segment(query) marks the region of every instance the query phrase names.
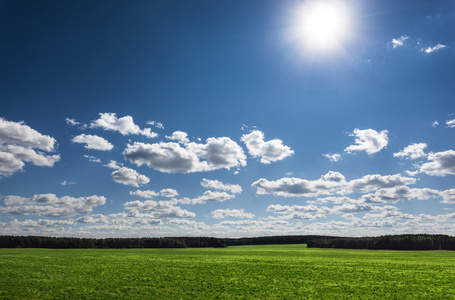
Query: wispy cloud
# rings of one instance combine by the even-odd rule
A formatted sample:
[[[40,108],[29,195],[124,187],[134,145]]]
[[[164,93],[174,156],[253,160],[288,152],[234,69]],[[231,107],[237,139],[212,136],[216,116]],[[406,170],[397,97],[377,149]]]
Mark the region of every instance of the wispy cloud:
[[[448,46],[442,44],[438,44],[432,47],[429,47],[425,49],[421,49],[424,50],[427,54],[428,52],[428,54],[433,52],[444,48]]]

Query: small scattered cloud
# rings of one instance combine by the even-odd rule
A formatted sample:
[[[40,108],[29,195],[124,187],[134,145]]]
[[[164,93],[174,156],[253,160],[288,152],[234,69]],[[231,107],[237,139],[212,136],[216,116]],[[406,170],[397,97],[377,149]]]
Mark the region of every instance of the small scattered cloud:
[[[137,201],[126,202],[124,205],[125,209],[130,210],[130,212],[128,215],[133,217],[137,215],[141,212],[148,212],[150,217],[154,219],[183,219],[192,218],[196,216],[194,213],[183,209],[169,202],[163,201],[157,201],[149,200],[141,201],[135,200]]]
[[[101,163],[101,160],[99,158],[89,155],[84,155],[84,157],[88,159],[88,160],[92,162]]]
[[[69,125],[75,126],[80,125],[80,122],[79,122],[74,119],[66,118],[66,123]]]
[[[425,49],[421,49],[424,51],[429,54],[433,52],[444,48],[448,46],[442,44],[438,44],[432,47],[429,47]]]
[[[341,154],[336,153],[332,154],[326,153],[328,154],[323,154],[323,156],[327,158],[332,162],[338,162],[341,158]]]
[[[150,128],[146,128],[142,129],[134,123],[132,116],[125,116],[118,119],[116,113],[99,113],[100,118],[91,122],[90,128],[100,128],[106,131],[116,131],[123,135],[132,135],[130,134],[139,135],[143,135],[149,138],[154,138],[158,136],[158,133],[152,132]]]
[[[427,144],[425,143],[414,143],[406,147],[401,151],[393,154],[394,157],[398,157],[402,159],[410,159],[412,160],[424,157],[428,156],[427,155],[424,151],[424,150],[427,146]]]
[[[112,172],[111,177],[112,175],[112,180],[118,183],[119,183],[136,187],[146,184],[150,182],[150,180],[147,176],[140,174],[136,171],[132,169],[125,167],[121,167],[116,170]]]
[[[357,151],[365,151],[369,156],[380,151],[388,145],[388,135],[387,137],[388,131],[383,129],[380,133],[375,130],[371,129],[359,130],[361,129],[355,129],[351,135],[356,137],[355,144],[347,147],[344,151],[350,154],[351,153]]]
[[[76,182],[72,182],[64,180],[65,181],[63,181],[59,183],[63,186],[72,185],[78,184]]]
[[[148,125],[150,125],[155,127],[159,129],[164,129],[164,125],[160,122],[153,121],[149,121],[145,123]]]
[[[401,36],[397,39],[392,39],[391,44],[393,48],[395,48],[403,46],[405,41],[410,38],[409,37],[404,35],[402,36]]]
[[[226,191],[230,192],[234,194],[242,193],[242,189],[240,185],[232,184],[224,184],[221,182],[217,180],[211,180],[204,178],[203,178],[201,182],[201,184],[204,188],[211,189]]]
[[[455,119],[451,120],[446,121],[446,124],[448,128],[455,128]]]
[[[276,162],[294,154],[294,151],[288,146],[284,145],[282,141],[278,139],[268,140],[270,141],[265,142],[263,131],[255,130],[250,133],[242,135],[241,141],[245,143],[250,155],[254,157],[260,158],[260,162],[264,164],[268,164],[272,162]]]
[[[236,218],[251,219],[255,217],[255,215],[251,213],[247,213],[242,209],[218,209],[216,210],[211,212],[211,217],[215,219],[234,218]]]
[[[189,143],[189,141],[187,133],[180,131],[176,131],[170,136],[166,136],[167,139],[179,142],[180,143],[185,145]]]
[[[434,121],[431,126],[433,127],[437,127],[439,124],[439,122],[438,121]]]
[[[80,143],[85,144],[84,148],[89,149],[97,150],[106,151],[112,150],[114,146],[112,144],[102,137],[95,135],[90,135],[82,134],[75,137],[71,140],[74,143]]]

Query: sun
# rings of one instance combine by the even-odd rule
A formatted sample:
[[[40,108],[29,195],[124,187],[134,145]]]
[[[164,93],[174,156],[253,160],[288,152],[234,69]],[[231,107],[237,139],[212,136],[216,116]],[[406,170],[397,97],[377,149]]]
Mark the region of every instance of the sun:
[[[305,48],[317,51],[326,51],[333,50],[341,45],[349,32],[350,21],[350,15],[346,5],[342,2],[336,1],[323,1],[308,2],[298,8],[294,18],[293,27],[294,35]]]

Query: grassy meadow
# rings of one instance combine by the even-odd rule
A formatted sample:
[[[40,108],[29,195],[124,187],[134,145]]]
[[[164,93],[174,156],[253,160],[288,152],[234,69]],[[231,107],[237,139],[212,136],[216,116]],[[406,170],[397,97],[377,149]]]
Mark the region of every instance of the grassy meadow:
[[[266,245],[262,246],[242,246],[223,248],[151,249],[0,249],[0,299],[107,298],[134,299],[309,299],[455,299],[455,251],[392,251],[329,249],[308,248],[304,245]]]

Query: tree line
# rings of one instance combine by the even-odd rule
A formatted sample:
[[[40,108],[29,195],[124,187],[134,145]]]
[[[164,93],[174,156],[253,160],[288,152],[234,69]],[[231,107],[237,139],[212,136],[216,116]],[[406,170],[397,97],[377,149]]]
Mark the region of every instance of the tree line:
[[[59,237],[29,236],[0,236],[0,248],[57,248],[61,249],[70,248],[165,248],[210,247],[227,247],[222,239],[207,237],[172,237],[150,238],[105,238],[101,239],[85,238]]]
[[[389,235],[373,237],[364,237],[354,238],[350,237],[344,238],[315,239],[308,241],[307,247],[326,248],[362,249],[403,250],[455,250],[455,237],[447,235],[412,234],[404,234],[402,235]]]
[[[103,238],[99,239],[89,238],[59,237],[31,236],[0,236],[0,248],[169,248],[220,247],[248,245],[285,244],[305,244],[314,239],[328,239],[336,237],[309,235],[295,235],[293,236],[270,236],[242,238],[225,238],[203,237],[171,237],[149,238]]]

